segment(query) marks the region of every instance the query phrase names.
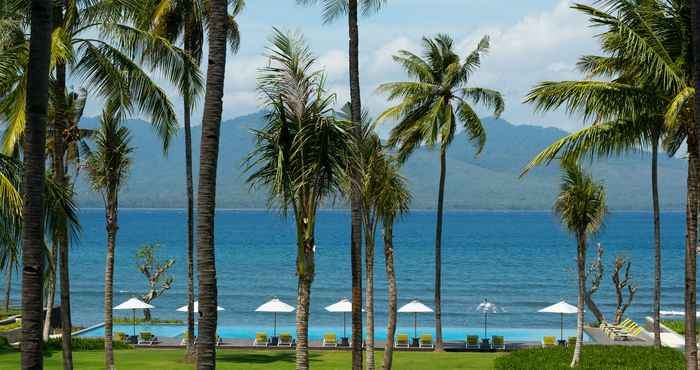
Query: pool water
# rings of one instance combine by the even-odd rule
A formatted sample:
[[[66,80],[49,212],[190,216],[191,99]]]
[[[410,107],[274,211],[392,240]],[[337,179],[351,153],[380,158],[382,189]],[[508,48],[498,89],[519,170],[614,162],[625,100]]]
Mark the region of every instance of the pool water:
[[[544,336],[554,336],[558,338],[560,334],[560,328],[545,329],[539,328],[535,329],[517,328],[489,328],[487,332],[488,337],[495,335],[504,336],[507,341],[541,341]],[[138,324],[133,329],[131,324],[118,324],[114,326],[113,332],[120,331],[130,335],[134,332],[150,332],[159,337],[182,337],[186,330],[186,325],[156,325]],[[218,333],[222,338],[241,339],[255,338],[255,332],[265,332],[273,336],[273,329],[269,327],[235,326],[218,326]],[[443,328],[443,336],[445,340],[465,340],[467,335],[477,335],[484,338],[484,332],[483,328]],[[309,338],[313,340],[321,340],[325,333],[335,333],[339,336],[343,336],[343,327],[309,327]],[[88,329],[78,333],[78,337],[104,337],[104,326],[100,325]],[[296,331],[295,326],[278,326],[276,333],[286,332],[295,335]],[[375,338],[379,340],[386,338],[386,328],[377,327],[375,331]],[[416,331],[418,335],[429,333],[435,335],[434,328],[418,327]],[[412,327],[399,327],[396,332],[413,336],[414,332]],[[564,338],[576,335],[576,329],[564,329]],[[589,337],[584,334],[584,341],[590,341]],[[350,337],[349,327],[346,333]]]

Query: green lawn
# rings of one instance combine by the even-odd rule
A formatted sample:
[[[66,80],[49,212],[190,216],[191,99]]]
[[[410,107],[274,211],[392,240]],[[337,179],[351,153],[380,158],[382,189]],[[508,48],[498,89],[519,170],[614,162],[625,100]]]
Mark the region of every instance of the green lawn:
[[[398,370],[451,369],[493,369],[493,361],[500,355],[496,354],[464,353],[400,352],[394,354],[394,368]],[[254,351],[218,350],[217,369],[234,370],[251,370],[262,369],[271,370],[294,369],[295,355],[293,351]],[[115,360],[119,368],[133,370],[146,369],[177,370],[194,369],[193,365],[182,363],[183,350],[161,350],[135,349],[115,351]],[[323,351],[310,353],[313,368],[327,370],[347,370],[351,361],[350,351],[338,352]],[[75,368],[83,370],[103,369],[103,351],[83,351],[74,353]],[[20,359],[19,352],[6,353],[0,353],[0,369],[18,369]],[[61,352],[51,352],[45,359],[45,369],[62,369]],[[381,360],[381,352],[378,352],[378,364]]]

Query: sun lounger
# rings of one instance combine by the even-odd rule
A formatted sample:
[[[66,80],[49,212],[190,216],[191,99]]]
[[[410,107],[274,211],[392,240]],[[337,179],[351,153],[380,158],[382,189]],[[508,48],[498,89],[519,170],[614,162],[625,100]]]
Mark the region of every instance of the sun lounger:
[[[284,332],[286,333],[281,333],[279,336],[278,343],[278,347],[292,347],[293,343],[293,338],[291,334]]]
[[[216,345],[217,347],[222,345],[223,344],[223,340],[222,337],[217,334],[216,339]],[[196,339],[195,340],[196,342]]]
[[[628,340],[634,337],[637,337],[641,332],[641,327],[637,327],[633,330],[626,332],[613,333],[612,339],[616,341],[621,340]]]
[[[556,345],[556,338],[553,336],[544,336],[542,343],[542,347],[544,348],[555,347]]]
[[[479,337],[475,335],[474,335],[467,336],[466,344],[466,347],[469,351],[469,349],[476,350],[480,349],[479,341]]]
[[[491,348],[494,350],[505,350],[505,344],[504,337],[502,336],[492,336],[491,344]]]
[[[419,348],[434,348],[433,339],[432,335],[430,334],[424,334],[420,336],[419,341]]]
[[[181,346],[183,346],[187,345],[188,338],[188,334],[189,333],[185,332],[182,337],[182,339],[180,343]],[[193,343],[196,344],[197,340],[197,338],[195,335]]]
[[[126,341],[127,337],[125,333],[120,331],[118,331],[114,333],[114,340],[122,342]]]
[[[410,347],[409,336],[406,334],[397,334],[394,344],[395,348],[408,348]]]
[[[324,334],[323,339],[322,346],[325,347],[337,347],[337,338],[335,333],[328,333]]]
[[[151,333],[149,332],[140,332],[138,336],[138,340],[137,344],[140,345],[153,345],[159,343],[159,341],[157,337]]]
[[[269,340],[269,339],[266,333],[262,332],[257,332],[253,343],[253,346],[260,347],[264,347],[268,346]]]
[[[568,339],[568,343],[566,344],[570,347],[574,347],[575,346],[577,341],[577,337],[575,336],[570,336]]]

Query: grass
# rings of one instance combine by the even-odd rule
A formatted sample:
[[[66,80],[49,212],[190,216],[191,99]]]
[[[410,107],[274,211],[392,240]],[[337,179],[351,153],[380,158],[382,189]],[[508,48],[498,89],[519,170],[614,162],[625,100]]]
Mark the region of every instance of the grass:
[[[11,316],[19,315],[22,312],[18,309],[10,309],[8,310],[0,309],[0,320],[2,320]]]
[[[685,369],[685,361],[682,353],[673,349],[665,348],[658,350],[648,347],[614,346],[598,346],[590,345],[583,348],[581,360],[579,369],[595,369],[618,370],[628,369],[643,370],[664,370]],[[495,360],[495,370],[536,370],[549,370],[570,369],[569,365],[573,354],[573,349],[555,348],[542,349],[542,348],[517,351]]]
[[[685,321],[683,320],[661,320],[661,323],[670,329],[682,335],[685,333]],[[700,323],[699,323],[697,324],[696,325],[696,334],[700,334]]]
[[[184,322],[183,320],[175,319],[167,319],[169,320],[154,318],[148,321],[142,318],[137,318],[127,317],[115,317],[112,321],[116,324],[133,324],[131,323],[139,324],[143,323],[152,324],[183,324]]]
[[[462,370],[471,369],[493,369],[493,362],[500,354],[480,353],[399,352],[394,354],[394,368],[402,370],[446,369]],[[291,351],[263,351],[218,350],[217,355],[217,370],[286,370],[295,368],[295,353]],[[182,362],[184,350],[134,349],[115,351],[115,361],[118,368],[137,370],[165,369],[172,370],[193,370],[194,365]],[[347,370],[351,361],[351,352],[314,351],[310,352],[311,366],[316,369],[333,370]],[[104,356],[102,351],[85,351],[74,353],[75,369],[92,370],[104,369]],[[9,353],[0,353],[0,369],[11,369],[18,368],[20,363],[20,355],[17,351]],[[53,351],[46,354],[44,360],[44,370],[62,370],[62,357],[60,351]],[[377,361],[380,365],[382,352],[377,352]]]
[[[22,325],[20,321],[15,321],[15,322],[8,324],[4,325],[0,325],[0,333],[1,333],[13,330],[21,327],[21,325]]]

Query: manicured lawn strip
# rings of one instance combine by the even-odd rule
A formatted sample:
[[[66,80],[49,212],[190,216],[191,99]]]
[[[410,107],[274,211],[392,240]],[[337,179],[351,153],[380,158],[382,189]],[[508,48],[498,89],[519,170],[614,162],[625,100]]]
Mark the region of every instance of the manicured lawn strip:
[[[463,353],[399,352],[394,356],[394,368],[402,370],[449,369],[459,370],[466,369],[493,369],[493,362],[500,354]],[[217,369],[228,370],[280,370],[295,369],[295,355],[293,351],[255,351],[219,350],[217,358]],[[150,370],[154,369],[189,370],[194,369],[194,365],[181,362],[184,355],[182,350],[133,349],[115,351],[115,362],[118,367],[131,370]],[[319,351],[310,354],[312,368],[327,370],[347,370],[351,362],[351,355],[349,351],[337,352]],[[83,370],[103,370],[104,359],[102,351],[83,351],[74,353],[75,368]],[[13,369],[19,366],[20,356],[18,352],[0,354],[0,369]],[[45,370],[62,370],[62,354],[54,350],[45,356]],[[381,364],[381,352],[377,352],[377,363]]]
[[[11,316],[18,315],[21,313],[21,310],[17,309],[12,309],[8,310],[0,309],[0,320],[7,318]]]
[[[661,320],[661,323],[665,326],[674,331],[682,335],[685,333],[685,321],[683,320]],[[696,334],[700,334],[700,324],[696,324]]]
[[[685,369],[683,354],[679,351],[668,348],[657,350],[650,347],[612,346],[590,346],[586,345],[583,350],[579,369],[598,369],[615,370],[630,369],[641,370],[662,369],[666,370]],[[513,352],[506,356],[501,357],[495,360],[495,370],[536,370],[570,369],[569,365],[573,354],[573,348],[566,349],[562,348],[551,348],[545,349],[537,348]]]

